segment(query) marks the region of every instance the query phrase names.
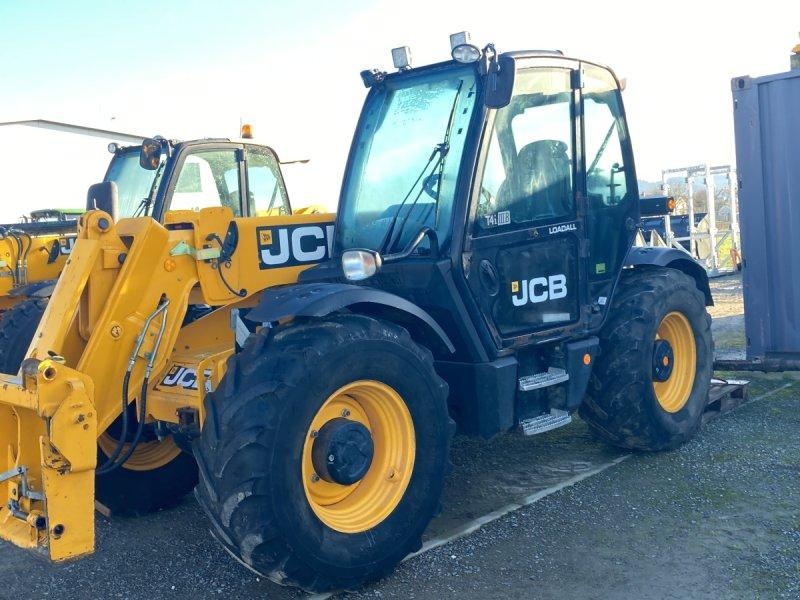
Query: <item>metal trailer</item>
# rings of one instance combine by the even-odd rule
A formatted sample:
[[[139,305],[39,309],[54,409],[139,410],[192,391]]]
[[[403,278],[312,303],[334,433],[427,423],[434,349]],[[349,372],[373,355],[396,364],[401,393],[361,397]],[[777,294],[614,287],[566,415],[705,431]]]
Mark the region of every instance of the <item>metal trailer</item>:
[[[688,232],[674,232],[672,225],[674,220],[665,219],[659,228],[664,230],[664,240],[668,246],[689,250],[692,255],[705,263],[709,275],[714,276],[726,274],[737,269],[737,260],[732,253],[729,267],[721,258],[719,252],[723,244],[730,238],[731,248],[737,257],[740,251],[740,237],[739,216],[736,180],[736,171],[729,165],[711,166],[707,163],[662,170],[662,189],[665,194],[670,194],[669,180],[677,177],[682,179],[687,186]],[[718,211],[715,180],[719,175],[728,179],[730,217],[727,227],[720,227],[717,218]],[[698,230],[699,214],[695,211],[694,192],[698,184],[707,186],[707,213],[701,213],[708,218],[708,231]],[[699,256],[698,242],[706,242],[710,250],[707,256]]]
[[[746,75],[732,79],[733,109],[741,205],[742,241],[744,258],[743,279],[745,315],[746,348],[748,361],[778,368],[798,368],[800,364],[800,264],[796,245],[797,233],[800,229],[800,69],[783,73],[753,78]]]

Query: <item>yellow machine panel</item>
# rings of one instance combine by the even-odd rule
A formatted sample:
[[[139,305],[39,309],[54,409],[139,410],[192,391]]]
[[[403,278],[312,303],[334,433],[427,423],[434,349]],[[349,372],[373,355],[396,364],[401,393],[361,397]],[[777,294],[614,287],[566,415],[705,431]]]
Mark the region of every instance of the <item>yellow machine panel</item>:
[[[75,241],[75,236],[54,234],[32,235],[19,231],[0,238],[0,310],[7,310],[26,297],[22,295],[14,295],[15,291],[28,284],[57,278],[64,266]]]

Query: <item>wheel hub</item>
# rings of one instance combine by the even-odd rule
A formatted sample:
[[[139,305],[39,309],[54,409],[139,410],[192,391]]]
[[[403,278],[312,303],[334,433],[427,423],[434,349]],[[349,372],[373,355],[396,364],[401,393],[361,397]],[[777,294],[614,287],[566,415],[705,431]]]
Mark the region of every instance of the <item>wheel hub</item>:
[[[659,339],[654,342],[653,359],[653,380],[660,382],[667,381],[672,373],[674,365],[674,354],[671,344],[666,339]]]
[[[372,463],[374,452],[374,444],[370,432],[362,423],[344,418],[337,418],[326,422],[314,440],[312,450],[312,460],[316,473],[326,481],[343,485],[350,485],[359,481],[367,474]]]

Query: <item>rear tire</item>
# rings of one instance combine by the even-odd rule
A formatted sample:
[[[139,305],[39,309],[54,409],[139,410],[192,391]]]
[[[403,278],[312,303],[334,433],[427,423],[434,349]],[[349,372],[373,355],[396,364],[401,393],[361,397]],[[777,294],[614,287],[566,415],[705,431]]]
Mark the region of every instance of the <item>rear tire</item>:
[[[406,330],[394,324],[359,315],[333,315],[324,320],[295,323],[253,334],[241,352],[230,359],[225,379],[205,400],[206,415],[201,437],[193,443],[201,480],[195,494],[212,521],[214,536],[243,564],[279,584],[297,586],[312,592],[351,589],[388,574],[405,555],[420,548],[422,533],[437,510],[449,462],[449,446],[455,427],[447,412],[447,384],[434,372],[432,354],[412,341]],[[325,431],[316,427],[329,404],[343,390],[350,390],[343,397],[362,404],[374,390],[379,400],[372,409],[393,414],[387,421],[372,412],[366,421],[374,441],[374,459],[350,495],[347,486],[315,479],[318,462],[309,471],[306,450]],[[406,456],[391,459],[404,466],[383,470],[378,467],[387,438],[381,441],[382,429],[411,445],[411,461]],[[356,492],[374,489],[391,497],[379,502],[359,503]],[[318,503],[315,495],[325,490],[344,499]],[[380,390],[395,392],[400,404],[393,404]],[[360,397],[355,385],[368,384],[370,393]],[[335,415],[357,418],[348,411],[336,408]]]
[[[584,402],[580,408],[580,415],[602,439],[624,448],[656,451],[675,448],[690,439],[699,428],[707,402],[713,363],[713,342],[710,329],[711,319],[705,308],[705,298],[691,277],[677,270],[668,268],[639,268],[622,272],[608,319],[600,334],[601,353],[595,364]],[[658,334],[663,341],[670,335],[674,357],[665,360],[672,370],[666,381],[658,382],[654,362]]]
[[[123,466],[111,472],[96,477],[95,498],[115,515],[130,516],[143,514],[174,506],[193,489],[197,482],[197,467],[192,456],[185,452],[179,452],[169,462],[151,470],[132,470]],[[5,312],[0,323],[0,373],[17,374],[46,308],[49,298],[31,298],[20,303]],[[107,456],[98,447],[98,466],[105,462]],[[162,443],[171,443],[168,438]],[[135,452],[131,459],[137,457]]]

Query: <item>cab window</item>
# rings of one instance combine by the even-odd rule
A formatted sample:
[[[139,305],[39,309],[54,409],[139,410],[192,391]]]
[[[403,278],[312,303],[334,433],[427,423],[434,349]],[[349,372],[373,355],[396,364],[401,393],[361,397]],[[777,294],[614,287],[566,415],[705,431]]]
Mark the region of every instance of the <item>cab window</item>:
[[[209,207],[228,206],[237,218],[242,216],[239,177],[239,165],[235,149],[199,151],[188,155],[185,159],[178,177],[169,207],[170,210],[198,210]]]
[[[279,164],[274,154],[267,149],[255,148],[246,148],[246,154],[249,215],[254,216],[265,216],[284,215],[290,212],[285,185],[281,175]]]
[[[622,124],[616,84],[608,72],[597,68],[587,68],[585,78],[587,85],[583,97],[586,158],[587,156],[587,194],[604,206],[616,206],[625,199],[627,192],[625,176],[625,164],[622,152],[621,139],[621,128]]]
[[[630,153],[624,151],[629,145],[618,85],[612,74],[606,69],[591,65],[584,65],[582,97],[584,117],[584,143],[586,160],[587,214],[588,233],[591,246],[589,271],[592,281],[611,280],[620,267],[628,250],[633,233],[628,228],[620,226],[627,218],[636,216],[637,190],[633,165],[626,163]],[[600,295],[607,293],[606,287],[592,294]]]
[[[572,100],[570,71],[565,69],[536,68],[521,71],[518,75],[511,103],[497,112],[482,176],[476,223],[476,234],[495,233],[504,229],[525,228],[572,219],[575,212],[573,170]]]

